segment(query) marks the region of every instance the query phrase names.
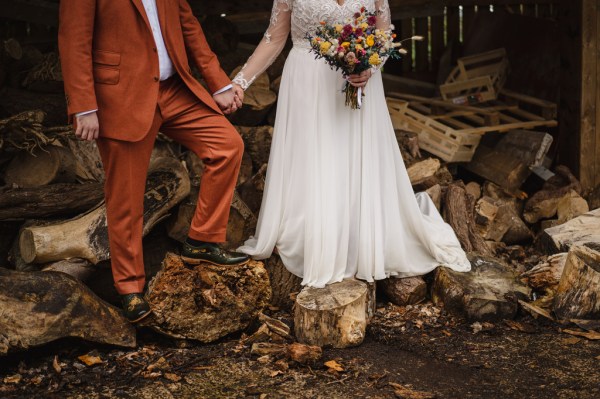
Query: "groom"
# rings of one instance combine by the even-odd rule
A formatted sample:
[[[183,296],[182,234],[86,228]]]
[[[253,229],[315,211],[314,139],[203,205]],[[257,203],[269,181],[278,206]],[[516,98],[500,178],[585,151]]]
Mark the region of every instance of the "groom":
[[[216,244],[225,241],[230,206],[243,152],[243,141],[224,115],[236,111],[241,105],[240,98],[236,97],[231,82],[208,45],[201,27],[186,0],[60,0],[59,48],[70,123],[74,124],[77,136],[83,140],[96,140],[105,170],[105,191],[109,240],[113,276],[116,288],[121,295],[125,315],[134,323],[150,314],[151,310],[143,295],[145,280],[142,247],[143,202],[147,169],[154,142],[159,130],[196,153],[205,164],[197,207],[187,239],[183,244],[182,257],[193,264],[203,261],[224,265],[241,264],[247,261],[246,255],[224,251]],[[197,66],[212,95],[191,75],[190,60]]]

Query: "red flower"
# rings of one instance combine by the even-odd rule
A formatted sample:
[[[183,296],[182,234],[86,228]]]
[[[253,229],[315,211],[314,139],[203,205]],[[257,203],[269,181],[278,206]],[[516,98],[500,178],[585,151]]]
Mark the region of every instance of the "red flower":
[[[372,26],[374,26],[376,24],[376,20],[377,20],[376,16],[369,16],[367,20],[367,23]]]
[[[359,18],[361,14],[358,12],[357,11],[354,15],[354,18]]]
[[[367,10],[366,9],[363,5],[363,7],[361,7],[360,12],[363,13]]]
[[[363,34],[363,30],[361,28],[357,28],[355,32],[356,36],[362,36]]]

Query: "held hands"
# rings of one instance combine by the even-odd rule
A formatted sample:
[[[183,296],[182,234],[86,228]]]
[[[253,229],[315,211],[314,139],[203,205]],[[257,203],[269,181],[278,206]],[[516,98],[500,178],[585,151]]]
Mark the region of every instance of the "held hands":
[[[372,74],[371,69],[367,69],[359,74],[354,74],[348,75],[347,79],[350,84],[351,85],[355,87],[361,88],[365,87]]]
[[[213,95],[213,98],[221,110],[227,115],[232,113],[242,107],[243,97],[243,93],[239,96],[234,84],[234,88],[218,94]]]
[[[87,114],[76,117],[76,129],[75,134],[78,138],[82,140],[91,141],[96,140],[99,136],[99,124],[97,115],[96,111],[91,113]]]

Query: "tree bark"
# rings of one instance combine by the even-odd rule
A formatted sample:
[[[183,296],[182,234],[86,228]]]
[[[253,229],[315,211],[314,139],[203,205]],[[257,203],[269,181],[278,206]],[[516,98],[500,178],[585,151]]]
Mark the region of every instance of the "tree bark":
[[[560,252],[567,252],[571,246],[578,245],[582,245],[589,242],[596,243],[600,243],[600,208],[579,216],[563,224],[553,227],[545,229],[538,238],[537,245],[540,250],[546,253],[552,254]]]
[[[86,259],[94,264],[110,258],[108,242],[108,234],[106,222],[106,206],[104,205],[76,218],[60,223],[47,226],[26,228],[21,234],[19,244],[21,255],[27,263],[43,263],[75,257]],[[158,158],[150,167],[146,187],[146,192],[144,200],[144,224],[143,235],[147,234],[167,213],[174,206],[189,194],[190,186],[189,178],[187,172],[180,162],[173,158]]]
[[[271,305],[287,310],[291,309],[294,303],[295,296],[302,290],[301,283],[302,279],[294,275],[287,270],[278,254],[273,254],[270,258],[265,261],[265,266],[269,274],[269,278],[271,282],[272,295],[271,300]]]
[[[322,346],[331,346],[337,348],[344,348],[359,345],[364,340],[368,317],[368,299],[369,291],[366,283],[356,280],[346,280],[321,288],[304,288],[301,293],[297,296],[294,315],[295,334],[299,342],[310,345]]]
[[[600,244],[596,244],[595,249],[585,246],[574,246],[569,250],[561,279],[558,285],[554,299],[553,308],[555,313],[559,318],[564,320],[577,319],[600,319],[600,251]]]
[[[383,292],[392,303],[399,306],[404,306],[423,302],[427,296],[427,285],[423,278],[417,275],[416,277],[400,278],[391,277],[380,281],[378,285],[382,288]]]

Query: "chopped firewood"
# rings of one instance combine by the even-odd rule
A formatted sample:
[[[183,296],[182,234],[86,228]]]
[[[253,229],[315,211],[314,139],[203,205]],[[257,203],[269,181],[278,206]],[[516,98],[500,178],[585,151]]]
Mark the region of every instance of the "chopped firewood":
[[[558,223],[562,224],[572,219],[590,211],[587,201],[583,198],[576,192],[572,190],[564,196],[558,201],[557,207]]]
[[[321,359],[322,355],[322,349],[318,346],[314,346],[306,345],[299,343],[293,343],[287,346],[287,354],[288,358],[298,363],[303,364],[315,364]]]
[[[69,275],[85,283],[97,270],[97,268],[87,260],[78,258],[68,258],[70,259],[63,260],[49,264],[43,267],[42,271],[49,272],[47,271],[61,272]]]
[[[84,181],[90,180],[100,182],[104,181],[104,170],[98,149],[95,141],[80,140],[76,139],[73,131],[73,139],[67,140],[67,144],[71,151],[76,161],[76,173],[78,178]]]
[[[588,243],[600,243],[600,208],[579,216],[563,224],[553,227],[545,229],[539,237],[537,241],[537,245],[540,250],[551,254],[561,252],[567,252],[569,248],[575,245],[582,245]]]
[[[476,201],[481,198],[482,194],[482,189],[481,185],[476,182],[470,182],[466,184],[465,189],[467,193],[473,197]]]
[[[440,184],[434,184],[436,185],[432,186],[425,191],[429,196],[439,212],[441,212],[442,192],[442,188]]]
[[[572,319],[596,319],[600,318],[600,280],[600,245],[596,245],[595,249],[580,245],[571,247],[566,260],[563,273],[557,288],[554,300],[553,309],[558,318],[565,320]]]
[[[492,258],[479,256],[470,256],[472,270],[466,273],[456,272],[448,268],[441,267],[436,270],[435,278],[432,288],[432,299],[435,304],[443,305],[447,311],[464,316],[472,320],[493,320],[510,319],[515,316],[518,308],[515,297],[528,298],[531,289],[518,281],[517,277],[510,267],[499,262]]]
[[[268,163],[273,133],[273,128],[270,126],[235,126],[244,141],[245,146],[245,150],[250,156],[253,166],[253,170],[258,171],[264,164]]]
[[[301,291],[302,287],[301,283],[302,279],[289,272],[278,254],[274,253],[270,258],[265,261],[265,267],[269,274],[269,278],[271,282],[272,290],[272,294],[271,305],[279,307],[283,309],[291,309],[294,303],[294,299],[290,296]]]
[[[416,185],[421,183],[435,175],[435,173],[439,170],[441,165],[439,160],[436,158],[428,158],[428,159],[414,163],[409,167],[407,168],[407,172],[412,185]]]
[[[290,333],[291,333],[290,327],[282,321],[272,318],[268,316],[261,312],[258,317],[259,321],[263,322],[271,332],[276,334],[284,338],[289,340],[293,340],[293,338]]]
[[[253,334],[245,338],[243,341],[244,344],[251,344],[259,342],[267,342],[270,340],[271,336],[270,331],[267,325],[266,324],[262,324],[257,331]]]
[[[537,318],[538,316],[542,316],[549,320],[554,321],[556,321],[555,320],[550,313],[546,310],[542,308],[531,303],[529,303],[519,299],[518,302],[523,308],[525,310],[531,314],[534,318]]]
[[[259,125],[264,121],[272,107],[276,104],[277,95],[270,87],[270,80],[267,73],[261,73],[256,79],[250,87],[245,92],[242,108],[231,116],[231,120],[234,125],[253,126]],[[242,68],[238,67],[229,75],[233,78]]]
[[[252,344],[251,351],[251,355],[261,356],[265,356],[282,357],[287,355],[288,346],[284,344],[278,344],[262,342],[259,342]]]
[[[427,296],[427,285],[423,278],[417,275],[416,277],[400,278],[391,277],[380,281],[379,284],[385,294],[390,301],[396,305],[400,306],[404,306],[419,303],[425,300]]]
[[[336,348],[342,348],[359,345],[364,340],[368,316],[367,312],[368,296],[369,290],[366,283],[356,280],[348,280],[332,284],[322,288],[305,287],[297,297],[294,314],[294,322],[295,334],[299,342],[310,345],[325,346],[332,346]]]
[[[47,185],[53,183],[72,183],[76,181],[76,164],[74,156],[69,149],[59,146],[50,145],[34,149],[30,152],[26,151],[22,151],[16,156],[11,161],[6,168],[4,178],[5,182],[10,185],[15,185],[21,187],[37,187]]]
[[[521,274],[521,278],[531,287],[537,289],[554,289],[558,284],[562,275],[567,256],[567,253],[560,253],[551,256],[529,270]]]

